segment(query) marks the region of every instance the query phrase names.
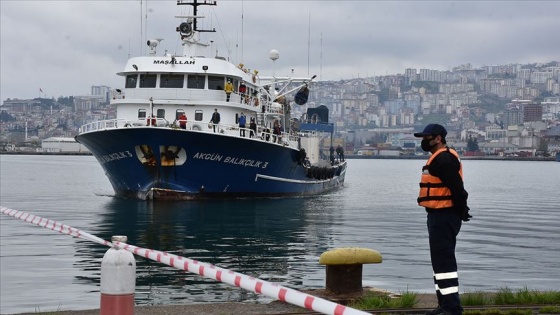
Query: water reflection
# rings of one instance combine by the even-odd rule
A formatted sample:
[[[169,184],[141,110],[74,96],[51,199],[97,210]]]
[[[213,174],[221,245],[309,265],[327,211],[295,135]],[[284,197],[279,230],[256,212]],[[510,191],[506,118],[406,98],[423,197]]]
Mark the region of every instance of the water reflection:
[[[321,203],[329,201],[319,197],[309,198],[225,200],[197,202],[143,202],[113,198],[106,204],[92,233],[104,239],[109,239],[113,235],[126,235],[130,244],[168,252],[205,262],[270,281],[278,282],[295,287],[302,285],[303,273],[309,272],[309,268],[317,270],[321,266],[306,264],[310,255],[319,256],[328,246],[330,230],[337,218],[331,207],[321,207]],[[165,304],[169,299],[196,302],[206,302],[214,300],[246,300],[257,299],[253,294],[194,275],[145,259],[137,257],[137,303]],[[99,283],[99,265],[102,257],[107,248],[103,246],[94,246],[90,243],[79,241],[77,245],[75,265],[81,269],[93,272],[88,276],[75,277],[78,283]],[[309,239],[316,240],[315,244],[309,244]]]

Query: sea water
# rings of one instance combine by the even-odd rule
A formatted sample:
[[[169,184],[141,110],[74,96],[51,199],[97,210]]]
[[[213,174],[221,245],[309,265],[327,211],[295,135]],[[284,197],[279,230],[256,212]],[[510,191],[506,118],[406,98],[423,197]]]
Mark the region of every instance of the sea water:
[[[339,247],[364,247],[378,250],[383,258],[382,264],[364,265],[363,284],[397,292],[433,292],[432,274],[429,258],[425,211],[415,203],[423,160],[349,160],[345,186],[341,189],[324,195],[301,198],[255,199],[176,202],[146,202],[115,198],[110,184],[96,160],[90,156],[38,156],[1,155],[0,160],[0,205],[61,222],[108,240],[113,235],[126,235],[130,244],[173,253],[297,289],[323,288],[325,284],[325,269],[317,263],[322,252]],[[466,187],[473,220],[463,224],[457,247],[461,291],[497,290],[506,287],[512,289],[559,290],[560,279],[560,162],[478,161],[463,161]],[[0,214],[0,314],[99,308],[100,263],[107,247],[42,228]],[[268,301],[261,296],[169,267],[137,256],[136,303],[154,305],[238,301]]]

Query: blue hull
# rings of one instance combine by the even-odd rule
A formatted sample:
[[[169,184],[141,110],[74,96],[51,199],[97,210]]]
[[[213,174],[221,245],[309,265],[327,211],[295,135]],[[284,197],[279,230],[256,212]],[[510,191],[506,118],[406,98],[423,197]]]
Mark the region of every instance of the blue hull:
[[[122,128],[84,133],[77,136],[76,140],[86,146],[97,159],[105,171],[117,195],[129,198],[174,200],[235,197],[295,196],[316,194],[337,188],[343,184],[346,170],[346,162],[342,162],[333,168],[306,167],[301,161],[300,152],[292,148],[256,140],[216,134],[161,128]]]

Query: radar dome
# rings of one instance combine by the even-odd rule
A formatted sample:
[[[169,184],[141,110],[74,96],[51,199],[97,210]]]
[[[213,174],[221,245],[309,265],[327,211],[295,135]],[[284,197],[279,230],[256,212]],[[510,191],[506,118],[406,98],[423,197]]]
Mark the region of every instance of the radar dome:
[[[278,59],[279,57],[279,52],[275,49],[274,49],[269,52],[269,58],[274,61]]]

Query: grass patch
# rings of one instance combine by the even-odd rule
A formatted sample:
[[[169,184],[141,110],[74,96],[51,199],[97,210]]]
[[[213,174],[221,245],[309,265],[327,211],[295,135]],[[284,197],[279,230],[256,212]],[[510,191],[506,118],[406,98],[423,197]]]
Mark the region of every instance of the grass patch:
[[[539,309],[539,313],[550,314],[560,314],[560,307],[558,306],[546,306]]]
[[[461,294],[460,299],[461,297],[461,304],[464,306],[474,306],[491,305],[493,304],[493,300],[489,293],[487,293],[478,291],[476,292],[468,292]]]
[[[523,310],[513,309],[509,310],[491,309],[487,309],[485,310],[467,310],[463,313],[466,315],[531,315],[533,314],[532,310]]]
[[[386,294],[375,292],[370,292],[364,296],[348,303],[348,306],[358,309],[387,309],[406,308],[410,308],[414,307],[417,303],[417,293],[411,292],[406,292],[402,294],[398,297],[392,297]]]
[[[494,304],[499,305],[527,305],[550,304],[560,304],[560,291],[540,291],[530,290],[526,288],[514,291],[508,288],[502,288],[496,295]]]
[[[479,291],[461,293],[461,302],[463,306],[509,305],[552,305],[543,308],[544,310],[540,313],[555,314],[560,314],[560,291],[542,291],[530,290],[526,288],[514,291],[506,287],[501,289],[497,292],[485,292]],[[406,291],[397,297],[391,297],[390,295],[378,292],[369,292],[365,295],[355,300],[349,302],[348,306],[358,309],[400,309],[413,308],[418,302],[418,293]],[[515,309],[507,310],[503,310],[492,308],[484,310],[471,310],[465,311],[465,315],[530,315],[532,311]]]
[[[463,306],[473,306],[496,305],[560,305],[560,291],[542,291],[530,290],[526,288],[514,291],[506,287],[507,288],[502,288],[497,292],[483,292],[479,291],[473,292],[466,292],[461,295],[461,301]]]

